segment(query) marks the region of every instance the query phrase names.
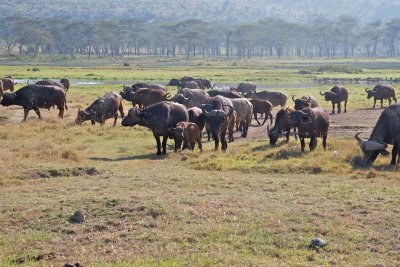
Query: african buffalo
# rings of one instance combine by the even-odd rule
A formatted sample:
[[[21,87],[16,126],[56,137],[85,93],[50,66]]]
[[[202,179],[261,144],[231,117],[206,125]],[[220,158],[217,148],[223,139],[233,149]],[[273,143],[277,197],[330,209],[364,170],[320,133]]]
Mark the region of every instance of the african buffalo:
[[[14,92],[14,85],[16,84],[12,78],[10,78],[6,77],[6,78],[1,79],[3,86],[3,91],[11,90],[9,91]]]
[[[292,99],[295,104],[294,107],[295,110],[302,110],[303,108],[312,107],[310,108],[318,107],[318,103],[316,99],[314,97],[307,95],[308,96],[303,96],[299,99],[295,99],[295,97],[293,94]]]
[[[59,117],[63,119],[64,112],[64,108],[68,110],[66,102],[66,94],[64,90],[56,86],[31,85],[27,85],[14,93],[4,93],[3,98],[0,103],[0,104],[4,106],[17,105],[24,107],[24,117],[23,121],[26,121],[29,111],[33,109],[36,113],[40,119],[42,119],[39,108],[46,108],[48,109],[54,105],[56,105],[59,110]]]
[[[385,109],[381,114],[368,140],[363,140],[358,136],[362,133],[356,133],[355,138],[359,143],[361,149],[364,155],[363,159],[365,163],[369,165],[373,163],[379,154],[388,155],[389,153],[386,149],[389,144],[393,145],[392,151],[392,155],[391,164],[394,165],[399,162],[400,154],[400,104],[394,104]]]
[[[60,82],[49,80],[43,79],[45,80],[38,81],[34,84],[39,85],[44,85],[53,86],[57,86],[65,91],[68,91],[65,88],[64,84],[63,84]]]
[[[203,114],[204,114],[211,133],[215,142],[215,150],[217,150],[219,146],[219,141],[221,141],[221,149],[225,151],[227,148],[226,133],[228,129],[228,124],[231,120],[231,117],[234,111],[233,105],[231,100],[227,98],[220,96],[216,96],[209,99],[202,107]]]
[[[147,107],[153,104],[166,100],[168,94],[164,91],[155,89],[143,88],[135,92],[131,91],[126,95],[125,94],[125,99],[132,102],[132,105],[135,106],[136,104],[140,107]]]
[[[326,151],[326,141],[328,133],[329,127],[329,116],[328,112],[323,109],[319,107],[315,108],[306,108],[302,110],[296,110],[290,113],[289,118],[292,126],[297,128],[301,143],[301,151],[304,152],[305,144],[305,138],[310,138],[310,142],[309,147],[311,151],[315,149],[317,145],[317,137],[323,137],[323,147]]]
[[[122,126],[134,126],[137,124],[148,128],[152,130],[154,138],[156,139],[157,145],[157,155],[164,154],[166,153],[166,144],[169,137],[173,137],[168,130],[170,127],[175,127],[178,122],[184,121],[188,121],[189,117],[186,107],[180,104],[167,102],[159,102],[150,106],[145,109],[140,110],[136,108],[131,108],[128,113],[128,114],[122,121]],[[164,137],[163,138],[162,143],[162,152],[161,147],[160,136]]]
[[[197,141],[200,151],[202,151],[202,147],[201,136],[199,128],[195,123],[189,122],[180,122],[178,123],[177,123],[176,127],[172,127],[168,129],[171,134],[173,134],[175,142],[175,153],[183,141],[183,145],[182,150],[188,148],[192,150],[194,149],[195,143]]]
[[[239,92],[243,94],[250,93],[255,93],[256,91],[256,84],[251,82],[241,82],[243,83],[239,83],[238,87],[235,89]]]
[[[321,95],[324,96],[326,101],[331,101],[332,105],[332,114],[336,113],[335,112],[335,104],[337,104],[338,115],[339,114],[341,113],[341,102],[345,101],[344,102],[344,111],[346,114],[347,108],[348,95],[348,91],[345,87],[341,86],[334,86],[331,90],[324,93],[320,92]]]
[[[166,99],[169,101],[173,101],[184,105],[188,108],[195,107],[200,107],[202,103],[203,104],[210,98],[209,94],[200,89],[192,89],[184,88],[179,90],[177,94],[172,98],[170,99]]]
[[[135,83],[137,84],[133,84],[131,87],[133,90],[135,92],[141,89],[145,88],[157,90],[166,91],[167,93],[167,89],[163,86],[158,84],[140,83]]]
[[[172,79],[165,85],[170,86],[179,86],[181,82],[181,80],[179,79]]]
[[[187,82],[181,82],[178,87],[181,88],[197,89],[201,89],[200,88],[197,82],[195,81],[189,81]]]
[[[219,95],[224,97],[233,99],[236,98],[243,98],[243,96],[233,88],[228,89],[230,90],[210,90],[207,92],[211,98],[212,97]]]
[[[200,135],[203,130],[205,126],[206,121],[202,111],[203,110],[197,107],[193,107],[188,109],[189,121],[194,123],[199,127]]]
[[[282,107],[286,105],[287,97],[287,96],[285,93],[281,92],[276,92],[260,91],[262,92],[254,93],[248,93],[244,96],[248,98],[250,97],[253,99],[261,99],[266,100],[272,103],[273,107],[280,105]]]
[[[78,109],[78,114],[75,123],[80,125],[84,121],[90,120],[93,126],[98,121],[102,126],[108,118],[114,118],[114,127],[117,121],[118,115],[118,110],[122,118],[124,117],[124,113],[122,103],[122,97],[118,94],[114,92],[110,92],[94,101],[85,111]]]
[[[389,103],[390,106],[391,104],[391,99],[392,97],[396,104],[397,103],[397,99],[395,95],[395,90],[393,87],[384,85],[377,85],[371,90],[365,89],[368,95],[367,94],[367,99],[369,99],[372,97],[374,97],[374,103],[373,107],[374,109],[376,105],[376,101],[379,100],[381,101],[381,108],[383,108],[383,101],[384,99],[388,99]]]
[[[242,133],[241,137],[246,138],[249,126],[250,126],[253,112],[253,106],[251,102],[245,98],[241,98],[239,99],[231,99],[234,109],[235,110],[237,114],[236,121],[236,130],[240,129],[239,128],[239,124],[243,123],[242,124]]]
[[[254,117],[257,122],[259,126],[262,125],[264,125],[269,116],[272,125],[273,122],[273,118],[272,113],[271,113],[273,108],[272,103],[266,100],[257,99],[253,99],[249,101],[252,103],[253,107],[253,111]],[[264,114],[264,120],[261,125],[259,121],[258,122],[257,113]]]
[[[296,111],[292,108],[288,107],[286,108],[281,108],[278,112],[277,111],[274,128],[270,129],[268,124],[267,129],[268,135],[270,139],[270,145],[276,145],[276,143],[278,139],[281,134],[285,134],[286,136],[286,143],[290,142],[289,141],[290,131],[293,128],[295,139],[297,139],[296,130],[296,128],[292,126],[291,122],[290,121],[289,116],[291,112]]]

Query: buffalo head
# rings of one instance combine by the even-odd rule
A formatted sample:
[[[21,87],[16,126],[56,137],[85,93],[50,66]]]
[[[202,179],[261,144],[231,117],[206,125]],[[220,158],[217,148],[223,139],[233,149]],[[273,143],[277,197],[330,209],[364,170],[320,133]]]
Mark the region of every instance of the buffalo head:
[[[16,104],[17,100],[17,95],[15,93],[5,92],[3,95],[3,97],[0,103],[1,105],[5,106],[9,106],[15,104]]]
[[[224,110],[220,109],[214,109],[210,111],[208,111],[204,108],[210,105],[203,105],[202,107],[202,111],[204,115],[209,126],[210,130],[214,137],[218,135],[219,133],[221,124],[225,121],[227,117],[229,117],[233,114],[234,108],[229,105],[225,105],[231,109],[226,113]]]
[[[293,94],[292,99],[295,104],[294,107],[295,110],[301,110],[310,106],[311,97],[309,96],[305,96],[299,99],[295,99],[295,97]]]
[[[387,146],[386,144],[383,144],[379,142],[361,139],[359,136],[362,133],[358,133],[355,135],[355,139],[357,140],[364,155],[363,159],[364,163],[368,165],[372,164],[376,159],[379,154],[386,155],[384,156],[389,155],[389,152],[386,150]]]
[[[121,121],[122,126],[134,126],[140,122],[140,118],[141,112],[136,108],[131,108],[129,111],[127,116]]]
[[[291,112],[289,116],[290,122],[292,126],[297,127],[303,124],[307,124],[311,123],[311,119],[310,114],[306,113],[301,110],[296,110],[292,112]]]
[[[275,146],[278,140],[280,134],[275,127],[271,129],[269,129],[269,124],[267,127],[267,131],[270,141],[270,145]]]
[[[371,99],[369,98],[373,97],[375,92],[372,90],[367,89],[369,88],[365,88],[365,90],[367,94],[367,99]]]
[[[91,113],[90,113],[86,111],[81,110],[79,106],[78,110],[77,117],[75,120],[75,124],[81,125],[80,124],[83,122],[89,120],[94,120],[96,115],[95,112]]]

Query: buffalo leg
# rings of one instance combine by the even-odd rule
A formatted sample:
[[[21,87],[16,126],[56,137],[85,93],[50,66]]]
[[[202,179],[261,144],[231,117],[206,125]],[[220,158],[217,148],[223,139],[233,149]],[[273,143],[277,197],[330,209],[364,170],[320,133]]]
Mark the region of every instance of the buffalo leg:
[[[219,138],[217,134],[213,134],[213,138],[215,143],[215,150],[218,150],[219,144]]]
[[[122,120],[124,117],[124,112],[122,102],[119,106],[119,109],[118,107]]]
[[[261,125],[264,125],[268,118],[268,114],[266,113],[264,117],[264,120]]]
[[[293,128],[293,129],[295,140],[297,140],[298,139],[296,127]]]
[[[290,131],[291,130],[287,131],[286,136],[286,144],[290,143],[289,142]]]
[[[95,125],[95,120],[91,120],[91,124],[94,125]]]
[[[374,96],[374,100],[373,109],[375,109],[376,103],[376,98]]]
[[[201,138],[197,138],[198,148],[199,146],[200,151],[202,151],[202,145]]]
[[[29,111],[29,109],[24,107],[24,117],[22,121],[24,121],[22,122],[26,121]]]
[[[395,165],[397,161],[396,160],[397,157],[399,152],[399,146],[396,142],[393,146],[392,151],[392,156],[391,165]]]
[[[42,119],[39,108],[35,107],[34,110],[38,116],[40,120],[41,119]]]
[[[337,105],[338,114],[342,113],[341,112],[341,102],[338,102]]]
[[[270,111],[269,115],[271,123],[270,125],[274,124],[273,123],[273,116],[271,112]]]
[[[300,138],[301,146],[301,152],[304,152],[305,145],[305,141],[304,138]]]
[[[383,99],[381,99],[381,108],[383,108]]]
[[[327,135],[324,135],[323,138],[323,147],[325,151],[326,149],[327,141],[326,143],[327,139]]]
[[[317,144],[317,139],[316,137],[312,137],[311,139],[310,137],[310,141],[309,145],[310,151],[312,151],[316,148]]]
[[[162,154],[166,154],[166,146],[168,138],[168,136],[163,136],[162,147]]]
[[[335,114],[335,105],[332,101],[332,113],[330,114]]]
[[[114,117],[114,121],[113,125],[115,128],[116,124],[118,117],[118,113],[115,113]]]
[[[254,117],[259,126],[261,125],[257,118],[257,113],[254,113]]]
[[[156,139],[157,145],[157,155],[160,155],[161,153],[161,147],[160,136],[153,134],[155,139]]]
[[[391,98],[388,98],[389,103],[389,107],[391,104]]]
[[[347,98],[344,103],[344,113],[348,112],[347,111]]]

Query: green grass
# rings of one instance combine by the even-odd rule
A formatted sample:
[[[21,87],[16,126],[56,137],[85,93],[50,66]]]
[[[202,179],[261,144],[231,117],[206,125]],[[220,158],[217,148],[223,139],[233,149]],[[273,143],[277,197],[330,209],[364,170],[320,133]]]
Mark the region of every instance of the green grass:
[[[150,131],[141,127],[125,128],[108,121],[103,127],[86,123],[79,127],[73,124],[78,106],[85,107],[107,91],[119,91],[122,83],[114,85],[73,86],[68,94],[68,109],[64,120],[56,119],[57,110],[42,111],[43,121],[38,121],[33,112],[26,123],[20,123],[23,111],[19,108],[0,108],[0,197],[0,266],[13,266],[16,261],[25,261],[22,266],[60,265],[79,262],[85,266],[179,266],[242,265],[272,266],[381,265],[394,266],[400,264],[397,242],[400,181],[398,168],[389,166],[390,158],[379,157],[372,168],[357,166],[361,153],[354,139],[328,136],[328,150],[323,151],[320,140],[315,152],[300,153],[299,141],[292,139],[287,145],[280,141],[277,147],[269,147],[266,135],[256,140],[237,140],[229,145],[226,153],[215,151],[213,142],[204,142],[204,152],[194,151],[172,152],[172,141],[168,140],[168,153],[164,156],[155,156],[155,142]],[[297,70],[286,66],[300,64],[296,61],[273,62],[281,68],[270,67],[268,61],[238,62],[234,69],[229,68],[234,62],[201,62],[214,66],[195,66],[200,62],[178,62],[171,66],[153,66],[151,59],[143,70],[117,70],[117,66],[97,67],[56,67],[39,64],[40,72],[49,77],[100,77],[128,79],[136,71],[140,81],[150,77],[167,79],[185,75],[184,68],[189,73],[200,76],[221,74],[218,79],[236,84],[246,76],[250,80],[260,77],[293,81],[305,79]],[[349,112],[369,107],[373,104],[366,99],[363,85],[350,85]],[[324,108],[330,109],[330,103],[323,102],[318,90],[328,90],[330,85],[305,88],[282,88],[289,95],[311,94],[318,98]],[[32,67],[24,66],[1,66],[1,72],[24,78],[26,68]],[[330,243],[325,249],[315,250],[308,247],[311,239],[319,236]],[[69,217],[78,209],[82,209],[88,218],[81,224],[70,224]],[[331,116],[332,120],[340,122],[342,116]],[[366,121],[364,127],[370,127],[374,122]],[[305,61],[307,65],[321,62]],[[362,70],[364,74],[375,70]],[[129,103],[125,103],[125,110],[129,109]]]

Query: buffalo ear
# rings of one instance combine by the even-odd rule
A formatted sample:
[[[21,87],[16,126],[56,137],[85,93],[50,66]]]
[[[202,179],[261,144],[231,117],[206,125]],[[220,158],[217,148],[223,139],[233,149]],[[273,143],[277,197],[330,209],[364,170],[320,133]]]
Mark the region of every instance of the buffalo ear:
[[[387,150],[383,150],[379,152],[384,156],[388,156],[390,154]]]
[[[173,135],[174,131],[175,128],[170,127],[169,129],[168,127],[168,132],[172,133]]]

